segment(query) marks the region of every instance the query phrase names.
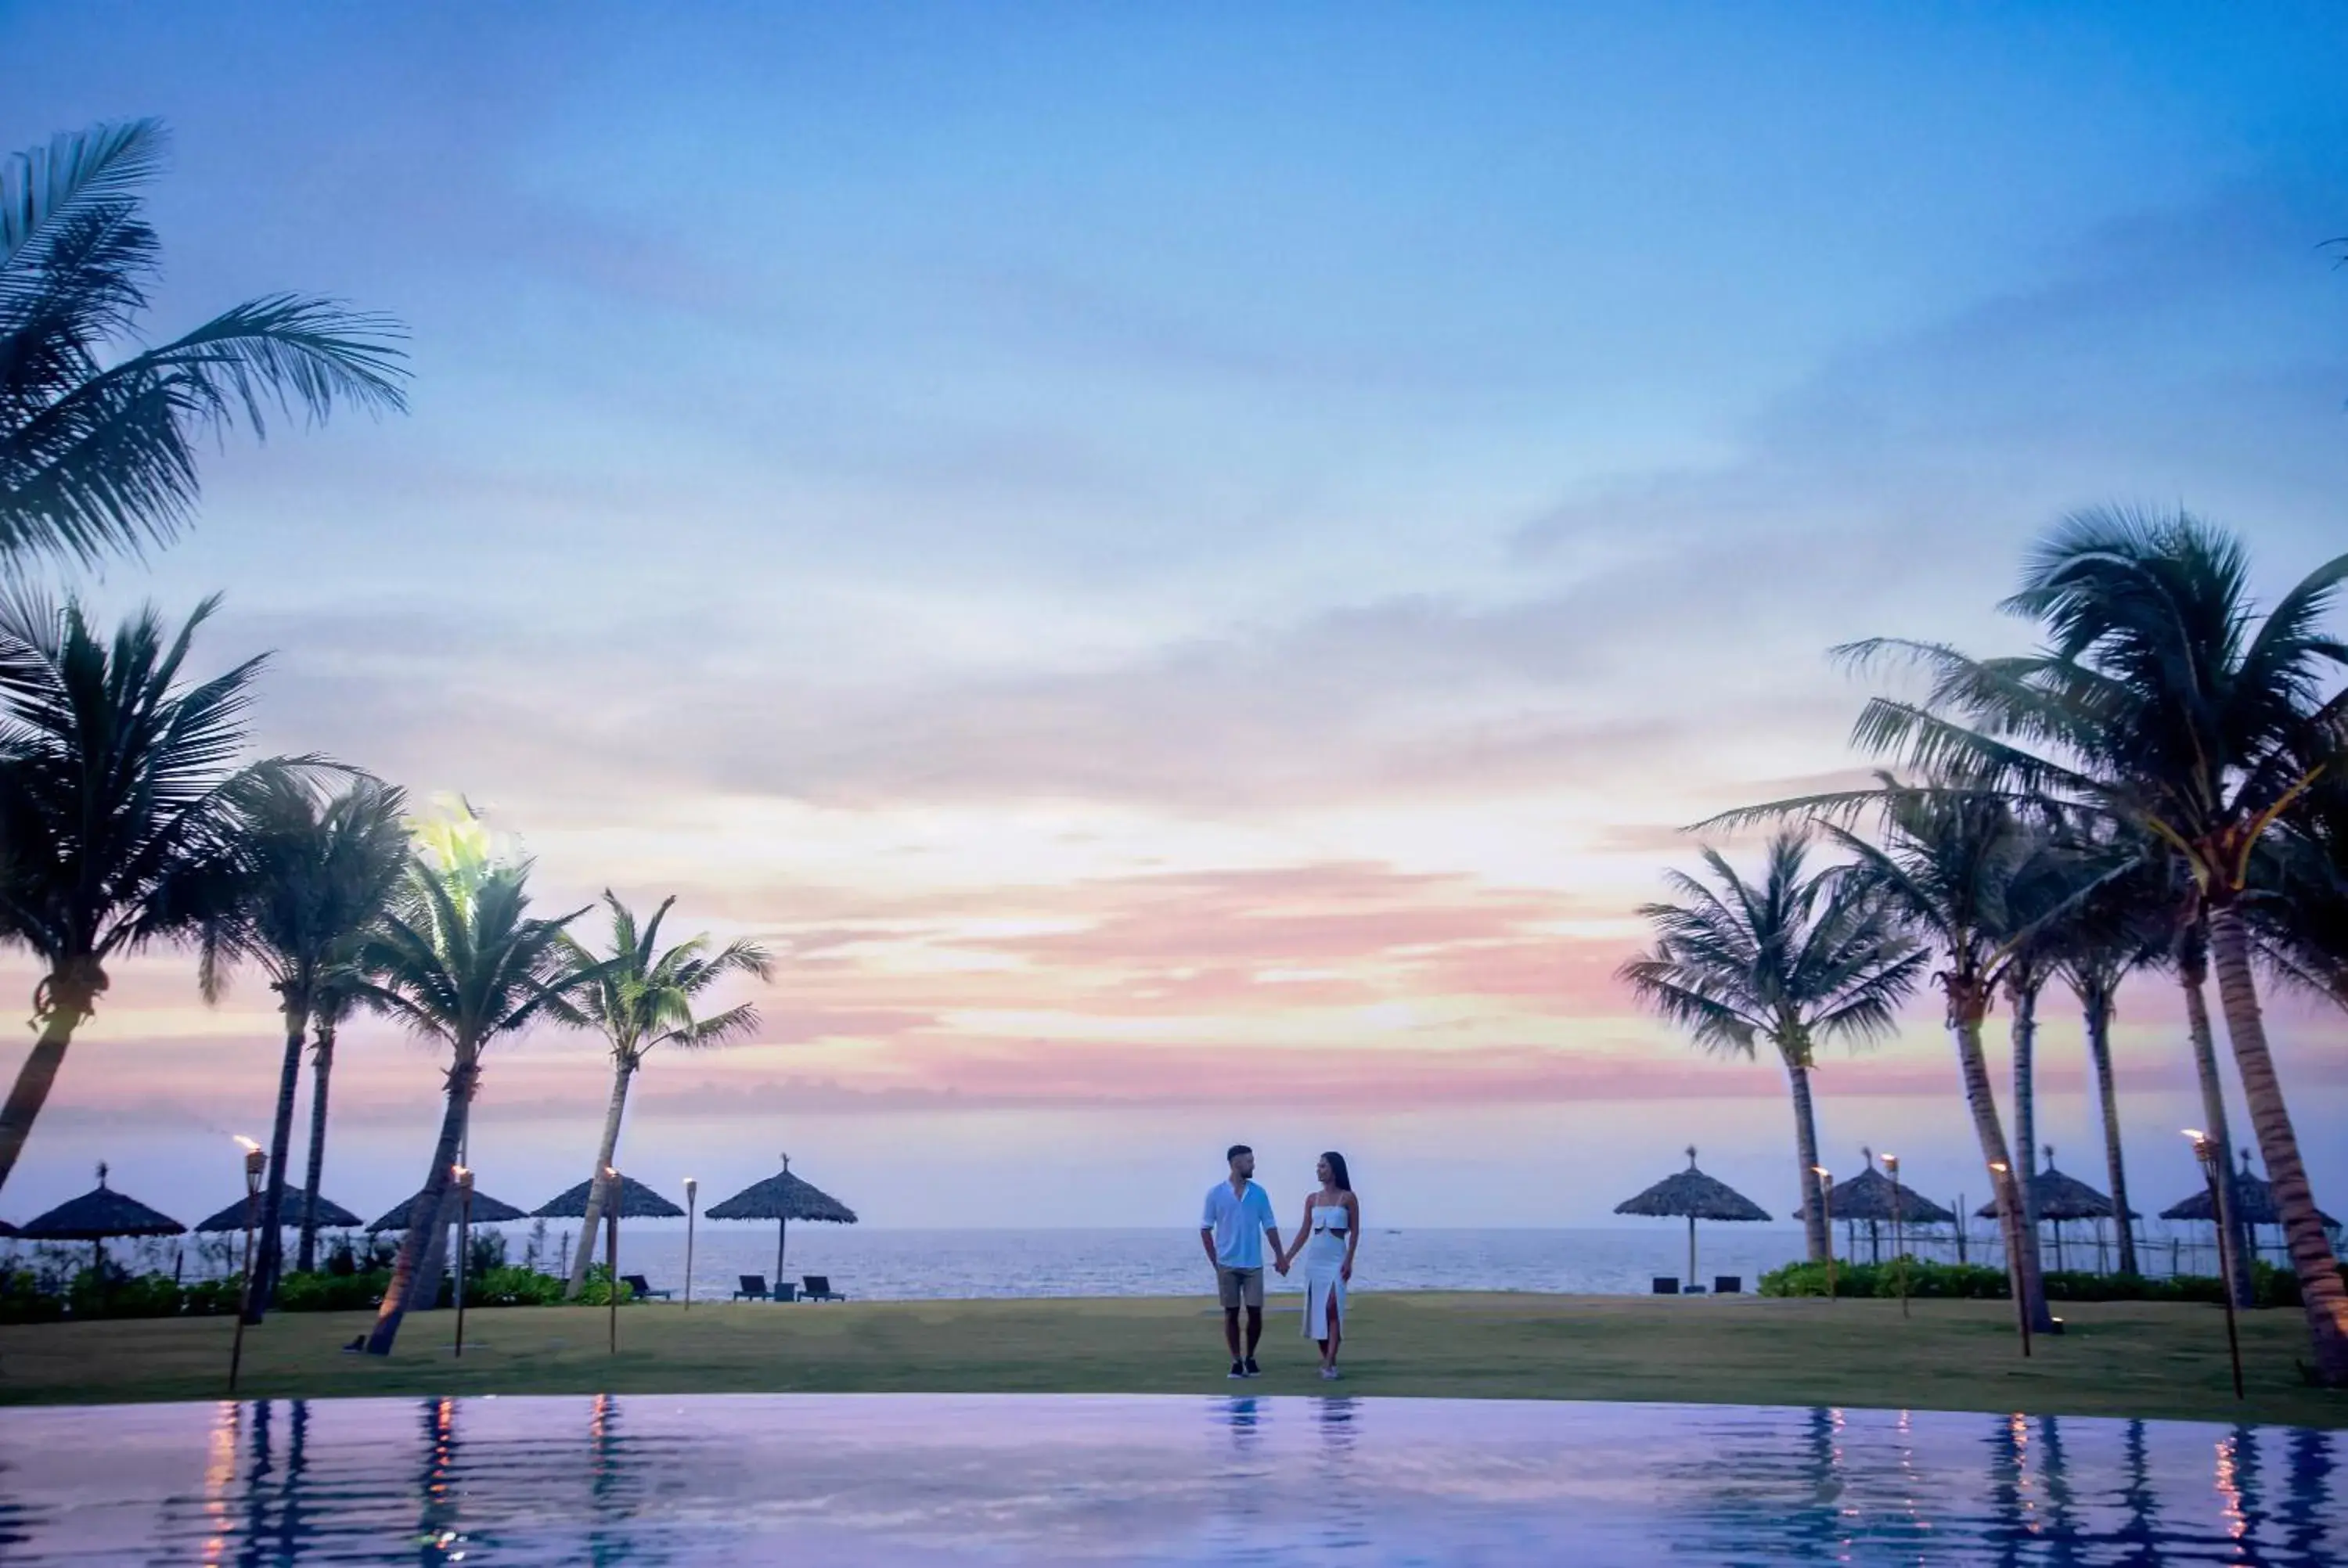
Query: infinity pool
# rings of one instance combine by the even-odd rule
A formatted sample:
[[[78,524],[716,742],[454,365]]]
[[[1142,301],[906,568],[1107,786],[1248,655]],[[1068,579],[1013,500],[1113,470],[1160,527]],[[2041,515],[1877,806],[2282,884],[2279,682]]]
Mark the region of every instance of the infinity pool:
[[[1384,1399],[899,1396],[629,1398],[335,1401],[11,1410],[0,1418],[0,1560],[236,1563],[1765,1563],[1804,1562],[2090,1564],[2199,1562],[2331,1566],[2348,1559],[2343,1434],[2291,1429],[1825,1409]]]

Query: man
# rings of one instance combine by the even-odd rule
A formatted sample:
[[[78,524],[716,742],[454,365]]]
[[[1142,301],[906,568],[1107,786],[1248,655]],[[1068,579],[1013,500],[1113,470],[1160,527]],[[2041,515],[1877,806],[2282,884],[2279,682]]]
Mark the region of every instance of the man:
[[[1216,1184],[1206,1195],[1201,1228],[1202,1245],[1217,1275],[1227,1345],[1231,1358],[1230,1378],[1259,1377],[1255,1351],[1262,1334],[1263,1297],[1263,1236],[1269,1232],[1278,1271],[1287,1273],[1271,1199],[1251,1180],[1255,1159],[1250,1147],[1236,1143],[1227,1151],[1229,1179]],[[1242,1346],[1239,1314],[1244,1306],[1247,1316],[1245,1338]]]

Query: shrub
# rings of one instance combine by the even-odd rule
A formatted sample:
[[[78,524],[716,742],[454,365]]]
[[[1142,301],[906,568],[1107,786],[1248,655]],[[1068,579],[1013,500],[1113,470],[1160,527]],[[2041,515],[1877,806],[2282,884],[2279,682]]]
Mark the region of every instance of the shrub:
[[[579,1305],[607,1306],[611,1303],[613,1287],[611,1270],[607,1265],[597,1263],[590,1266],[582,1294],[575,1299]],[[621,1305],[628,1304],[633,1298],[633,1293],[623,1281],[617,1286]],[[559,1300],[563,1281],[555,1280],[556,1295]]]
[[[2147,1276],[2066,1271],[2043,1276],[2048,1299],[2054,1302],[2163,1301],[2222,1304],[2220,1282],[2214,1276]],[[1952,1265],[1908,1258],[1907,1295],[1920,1298],[2004,1299],[2010,1295],[2004,1270],[1979,1265]],[[1893,1263],[1876,1265],[1838,1262],[1834,1294],[1838,1296],[1892,1296],[1900,1294],[1899,1270]],[[1768,1272],[1760,1278],[1759,1293],[1770,1296],[1826,1296],[1827,1265],[1802,1262]],[[2253,1265],[2253,1298],[2260,1307],[2297,1306],[2301,1296],[2294,1272],[2260,1261]],[[2343,1279],[2348,1279],[2348,1265],[2343,1265]]]
[[[37,1275],[32,1269],[12,1268],[0,1270],[0,1322],[12,1324],[52,1321],[63,1316],[66,1305],[60,1294],[41,1289]]]
[[[280,1280],[275,1306],[280,1310],[292,1312],[359,1310],[376,1306],[388,1284],[389,1271],[344,1272],[335,1269],[331,1256],[326,1270],[288,1273]]]
[[[66,1310],[77,1318],[138,1318],[178,1316],[181,1307],[181,1293],[178,1283],[160,1273],[129,1276],[108,1266],[102,1274],[87,1268],[75,1275],[66,1293]]]
[[[509,1307],[554,1305],[561,1300],[565,1281],[520,1266],[499,1266],[467,1281],[466,1297],[469,1307]]]

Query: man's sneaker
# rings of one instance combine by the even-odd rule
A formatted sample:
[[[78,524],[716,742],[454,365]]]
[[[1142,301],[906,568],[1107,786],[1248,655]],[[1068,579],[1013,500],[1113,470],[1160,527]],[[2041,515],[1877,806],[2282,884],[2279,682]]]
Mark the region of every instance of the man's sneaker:
[[[1261,1370],[1254,1357],[1248,1357],[1241,1365],[1242,1375],[1248,1378],[1253,1378],[1261,1375]]]
[[[1234,1360],[1227,1376],[1230,1378],[1235,1379],[1241,1378],[1249,1375],[1246,1369],[1246,1364],[1240,1360]]]

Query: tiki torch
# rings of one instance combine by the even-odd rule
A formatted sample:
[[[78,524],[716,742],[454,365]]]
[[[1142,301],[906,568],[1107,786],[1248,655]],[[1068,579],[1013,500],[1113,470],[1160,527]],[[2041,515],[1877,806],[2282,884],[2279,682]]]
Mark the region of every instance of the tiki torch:
[[[1903,1319],[1910,1316],[1906,1272],[1906,1260],[1902,1246],[1902,1219],[1898,1155],[1886,1153],[1881,1159],[1892,1184],[1892,1225],[1894,1232],[1895,1264],[1899,1278],[1899,1292]]]
[[[264,1154],[261,1144],[240,1135],[234,1140],[242,1146],[248,1199],[245,1214],[242,1273],[229,1375],[229,1391],[234,1394],[241,1369],[242,1344],[253,1295],[253,1254],[261,1184],[264,1167]]]
[[[1990,1162],[2003,1248],[2006,1254],[2010,1286],[2015,1301],[2022,1348],[2025,1359],[2033,1356],[2029,1307],[2023,1286],[2024,1274],[2016,1239],[2019,1235],[2020,1216],[2016,1201],[2018,1194],[2011,1190],[2011,1171],[2006,1162]]]
[[[605,1169],[607,1197],[604,1212],[606,1229],[606,1259],[609,1291],[608,1325],[609,1353],[616,1354],[617,1314],[621,1286],[617,1266],[620,1205],[623,1190],[621,1174],[615,1168],[607,1165]]]
[[[1828,1294],[1830,1301],[1836,1296],[1838,1286],[1837,1261],[1832,1244],[1830,1195],[1830,1174],[1826,1167],[1815,1165],[1811,1169],[1818,1181],[1821,1207],[1821,1216],[1828,1245]]]
[[[469,1256],[469,1212],[474,1185],[473,1172],[458,1164],[452,1169],[458,1193],[459,1209],[458,1226],[458,1262],[456,1276],[456,1307],[454,1355],[460,1358],[463,1352],[467,1276]]]
[[[2203,1171],[2208,1188],[2213,1219],[2218,1221],[2219,1254],[2220,1294],[2224,1303],[2233,1386],[2239,1401],[2245,1396],[2232,1286],[2232,1261],[2230,1251],[2231,1239],[2222,1220],[2226,1211],[2220,1204],[2219,1181],[2231,1173],[2225,1172],[2216,1142],[2199,1130],[2185,1130]]]

